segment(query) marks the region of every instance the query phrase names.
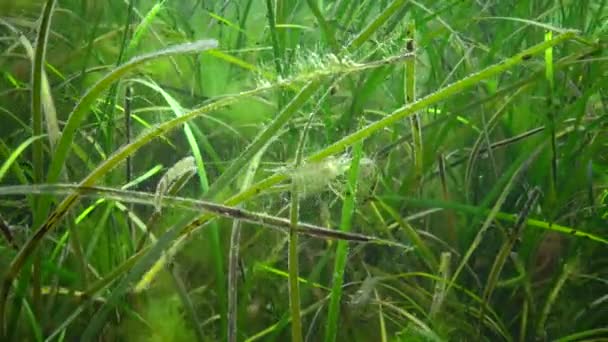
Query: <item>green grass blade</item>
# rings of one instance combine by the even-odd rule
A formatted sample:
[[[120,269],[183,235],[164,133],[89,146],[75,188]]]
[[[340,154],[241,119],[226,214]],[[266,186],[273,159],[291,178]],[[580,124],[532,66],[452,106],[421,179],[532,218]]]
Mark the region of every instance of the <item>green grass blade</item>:
[[[240,247],[241,229],[241,221],[235,219],[233,222],[230,240],[228,276],[228,300],[227,319],[228,323],[227,342],[236,342],[238,338],[238,267]],[[247,169],[241,188],[243,190],[251,186],[254,176],[260,165],[261,158],[268,146],[267,145],[255,156]]]
[[[33,136],[39,136],[43,134],[43,122],[42,103],[44,95],[49,95],[44,93],[46,89],[44,83],[46,80],[44,69],[47,46],[55,0],[49,0],[45,2],[40,21],[31,72],[31,102],[32,130]],[[40,139],[33,140],[32,152],[33,182],[38,183],[43,182],[45,172],[43,143]],[[33,309],[36,315],[41,312],[41,261],[39,255],[36,255],[33,266],[32,285],[32,301]],[[40,224],[44,219],[45,212],[41,200],[33,200],[34,207],[32,208],[34,225]],[[4,336],[4,313],[0,313],[0,336]],[[0,305],[0,311],[4,308]]]
[[[415,113],[410,116],[411,135],[413,139],[414,155],[414,166],[416,174],[420,183],[422,180],[422,176],[424,167],[423,162],[424,158],[420,115]],[[405,82],[404,86],[405,94],[405,103],[407,104],[414,103],[416,99],[416,58],[410,58],[405,63]],[[415,47],[416,43],[415,38],[415,25],[413,22],[408,24],[406,39],[406,51],[412,54],[416,54]]]
[[[338,330],[342,292],[344,274],[348,255],[348,243],[345,241],[339,241],[336,248],[336,255],[332,280],[332,290],[331,290],[327,321],[325,329],[325,342],[331,342],[336,341]],[[356,201],[355,196],[357,192],[357,181],[359,177],[359,163],[361,159],[362,149],[362,143],[354,144],[353,151],[353,156],[348,177],[347,189],[342,207],[340,230],[347,232],[351,230]]]
[[[142,21],[138,24],[133,33],[132,37],[129,42],[125,55],[128,57],[132,56],[134,51],[136,50],[140,43],[143,37],[149,29],[152,23],[162,9],[165,2],[165,0],[161,0],[152,7],[147,13],[144,17]]]
[[[26,148],[37,140],[45,137],[47,135],[41,135],[39,136],[34,136],[29,138],[25,141],[20,144],[9,156],[4,162],[0,168],[0,180],[1,182],[8,171],[11,166],[19,157]]]

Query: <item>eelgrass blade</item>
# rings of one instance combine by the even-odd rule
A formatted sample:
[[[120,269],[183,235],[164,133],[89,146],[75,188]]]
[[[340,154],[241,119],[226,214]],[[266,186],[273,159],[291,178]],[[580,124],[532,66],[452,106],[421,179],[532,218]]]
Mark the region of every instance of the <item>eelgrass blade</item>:
[[[435,286],[433,296],[433,300],[429,312],[429,317],[432,319],[438,315],[443,305],[446,300],[446,293],[447,285],[449,282],[450,276],[450,272],[451,254],[452,253],[448,252],[441,253],[439,266],[438,273],[442,280],[435,283]]]
[[[295,342],[299,342],[303,341],[301,314],[301,298],[299,284],[299,266],[298,243],[299,239],[297,226],[299,221],[299,205],[301,186],[300,182],[293,180],[291,187],[290,220],[288,247],[288,265],[289,303],[291,318],[291,340]],[[314,113],[311,114],[301,135],[296,150],[294,168],[300,168],[302,161],[304,148]]]
[[[577,255],[568,260],[563,266],[562,270],[550,291],[540,312],[540,316],[536,325],[536,329],[535,331],[537,339],[545,339],[547,336],[545,325],[549,315],[557,299],[559,294],[566,282],[578,268],[580,263],[579,256]]]
[[[44,116],[44,120],[46,124],[46,130],[48,135],[51,148],[53,149],[60,135],[59,126],[57,120],[56,110],[53,99],[47,75],[44,69],[41,72],[41,86],[39,100],[42,104],[38,105],[43,109]],[[20,35],[19,40],[24,47],[28,56],[34,64],[36,58],[34,50],[29,41],[24,35]]]
[[[332,287],[325,331],[325,342],[331,342],[336,341],[340,314],[340,308],[342,297],[342,292],[343,280],[348,254],[348,245],[346,241],[339,241],[336,248],[335,261],[332,276]],[[342,207],[340,230],[346,232],[351,230],[356,201],[355,196],[357,192],[357,186],[359,175],[359,170],[363,144],[361,142],[354,145],[353,150],[353,155],[348,176],[347,188]]]
[[[549,137],[551,145],[551,177],[549,197],[550,197],[550,202],[555,203],[558,189],[557,188],[557,166],[558,153],[557,148],[555,111],[558,110],[557,105],[554,101],[555,88],[554,83],[554,71],[553,48],[549,48],[545,50],[545,76],[548,84],[547,105],[548,110],[547,117],[547,124],[549,133]],[[551,40],[553,36],[553,32],[548,30],[545,34],[545,40]]]
[[[280,45],[277,31],[276,26],[277,22],[275,16],[275,5],[272,0],[265,0],[266,7],[268,23],[274,57],[274,62],[276,73],[279,75],[284,75],[283,70],[281,62],[283,59],[282,49]],[[281,1],[276,1],[277,4]]]
[[[302,325],[300,307],[300,302],[299,275],[298,234],[297,226],[299,218],[299,203],[298,182],[292,182],[290,210],[290,222],[288,246],[289,296],[289,304],[291,316],[291,341],[295,342],[299,342],[303,341],[302,332]]]
[[[44,5],[38,29],[31,74],[31,102],[32,130],[33,136],[39,136],[43,134],[43,124],[42,101],[44,94],[45,87],[43,83],[46,79],[44,70],[47,45],[51,24],[52,16],[55,4],[55,0],[47,0]],[[45,172],[43,143],[40,139],[33,140],[32,153],[33,183],[39,183],[43,182]],[[32,303],[35,314],[40,314],[41,312],[41,262],[39,255],[35,255],[33,264],[32,287]],[[44,219],[45,213],[40,198],[31,202],[35,205],[32,209],[34,225],[39,225]],[[0,313],[0,337],[4,335],[4,313]],[[18,306],[14,308],[16,317],[19,315],[20,303],[18,300]],[[12,326],[7,328],[12,331],[16,328]],[[17,298],[21,297],[21,294],[17,294]],[[4,307],[0,305],[0,311]]]
[[[103,120],[107,123],[102,126],[102,134],[105,141],[102,144],[105,152],[109,154],[115,149],[116,143],[114,138],[116,129],[115,126],[115,110],[118,92],[118,82],[111,85],[103,103],[104,104],[103,113]],[[134,18],[135,8],[135,1],[129,1],[127,4],[126,17],[123,26],[121,41],[119,48],[118,55],[114,64],[117,67],[122,64],[127,56],[128,43],[132,35],[132,29],[131,29]]]
[[[414,150],[414,168],[417,180],[420,184],[419,191],[422,191],[422,181],[424,153],[423,151],[422,132],[421,122],[419,113],[413,113],[409,118],[412,139]],[[404,90],[404,95],[406,105],[416,102],[416,58],[412,58],[405,61]],[[410,22],[407,27],[406,42],[406,51],[411,54],[416,55],[415,26],[415,22]]]
[[[238,267],[240,246],[241,226],[241,221],[234,219],[231,231],[229,253],[228,280],[228,297],[227,320],[227,342],[236,342],[238,339],[237,332],[238,334]],[[260,165],[261,158],[268,145],[255,155],[247,170],[245,177],[241,186],[242,190],[247,189],[252,183],[254,176]]]
[[[422,260],[429,270],[433,270],[437,269],[437,258],[415,229],[408,223],[403,220],[397,211],[381,199],[377,199],[377,203],[392,217],[401,228],[403,230],[409,241],[415,248],[417,253],[419,253]]]
[[[484,320],[486,306],[488,306],[492,295],[504,266],[517,241],[520,239],[528,216],[534,207],[540,195],[540,189],[536,187],[530,191],[527,201],[518,216],[513,228],[508,233],[508,237],[499,250],[492,266],[490,270],[482,296],[483,301],[480,310],[480,321]]]
[[[31,145],[37,140],[46,137],[46,135],[41,135],[39,136],[33,136],[29,138],[20,144],[16,149],[12,151],[9,157],[4,161],[0,167],[0,182],[4,177],[9,169],[13,164],[21,155],[25,149]]]
[[[488,215],[490,210],[475,206],[452,202],[447,202],[434,199],[414,198],[399,196],[382,196],[391,199],[398,199],[409,205],[424,208],[437,208],[450,209],[474,215]],[[602,236],[571,227],[557,224],[537,219],[528,218],[524,224],[530,227],[552,231],[583,238],[600,243],[604,245],[608,245],[608,240]],[[496,219],[514,223],[517,222],[518,215],[500,211],[495,215]]]
[[[32,121],[32,131],[34,136],[39,136],[43,134],[42,102],[44,69],[46,50],[51,23],[52,14],[55,4],[55,0],[47,0],[42,13],[36,44],[32,66],[32,95],[31,99]],[[43,183],[44,171],[43,167],[44,159],[42,142],[38,141],[33,144],[33,156],[34,182],[39,183]],[[34,216],[38,218],[37,223],[41,220],[40,213],[36,207]]]
[[[372,35],[376,33],[382,25],[384,25],[393,15],[397,14],[399,9],[408,1],[406,0],[394,0],[389,4],[362,30],[350,41],[344,49],[350,51],[358,48],[364,43],[370,39]]]
[[[282,330],[290,321],[291,315],[285,313],[277,323],[273,324],[259,332],[250,337],[244,340],[247,342],[252,342],[260,340],[267,340],[266,336],[274,332]],[[316,311],[324,305],[326,300],[317,301],[317,302],[302,310],[302,315],[304,316]]]
[[[380,301],[380,297],[378,292],[375,288],[374,291],[374,295],[376,300],[379,304],[378,305],[378,313],[379,327],[381,339],[381,342],[388,342],[388,335],[385,321],[384,317],[384,313],[381,302]]]
[[[161,0],[154,5],[146,14],[139,24],[136,27],[130,40],[129,40],[125,55],[127,58],[133,56],[134,52],[139,45],[143,37],[149,29],[153,21],[158,15],[163,8],[163,6],[166,0]]]

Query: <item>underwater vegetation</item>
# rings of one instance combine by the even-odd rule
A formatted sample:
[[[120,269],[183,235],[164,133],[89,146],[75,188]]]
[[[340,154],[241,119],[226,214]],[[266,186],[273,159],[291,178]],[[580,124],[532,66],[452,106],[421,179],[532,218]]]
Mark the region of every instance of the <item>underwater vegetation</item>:
[[[598,341],[608,337],[608,0],[561,1],[263,0],[181,1],[93,0],[0,0],[0,340],[7,341]]]

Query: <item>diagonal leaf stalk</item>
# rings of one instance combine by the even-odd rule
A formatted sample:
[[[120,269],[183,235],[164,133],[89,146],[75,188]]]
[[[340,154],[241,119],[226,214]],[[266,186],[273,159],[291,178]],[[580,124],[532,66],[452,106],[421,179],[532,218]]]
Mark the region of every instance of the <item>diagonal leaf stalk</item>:
[[[433,199],[415,198],[399,196],[383,196],[386,198],[394,198],[404,202],[405,204],[421,208],[450,209],[474,215],[486,215],[490,213],[491,209],[487,209],[477,206],[469,205],[453,202],[449,202]],[[537,219],[527,218],[525,224],[530,227],[534,228],[547,230],[591,240],[604,245],[608,245],[608,239],[602,237],[598,235],[572,227],[562,225]],[[516,223],[519,215],[504,212],[497,212],[495,218],[502,221]],[[388,228],[399,225],[395,223]]]
[[[495,64],[454,83],[447,86],[412,103],[406,105],[396,110],[388,116],[371,124],[356,132],[338,141],[333,144],[309,157],[306,161],[317,161],[334,154],[341,152],[347,147],[359,141],[384,128],[394,124],[400,120],[419,111],[459,93],[469,88],[478,84],[484,80],[506,71],[513,67],[522,63],[529,56],[537,54],[542,52],[546,49],[571,39],[576,35],[573,31],[559,35],[552,40],[540,43],[513,56],[499,63]]]
[[[285,107],[262,133],[257,136],[254,140],[238,158],[223,172],[221,176],[217,178],[209,188],[205,196],[208,199],[214,199],[234,178],[257,152],[269,141],[276,136],[276,134],[289,120],[299,109],[313,94],[317,90],[321,83],[319,80],[314,80],[307,83],[300,91]]]

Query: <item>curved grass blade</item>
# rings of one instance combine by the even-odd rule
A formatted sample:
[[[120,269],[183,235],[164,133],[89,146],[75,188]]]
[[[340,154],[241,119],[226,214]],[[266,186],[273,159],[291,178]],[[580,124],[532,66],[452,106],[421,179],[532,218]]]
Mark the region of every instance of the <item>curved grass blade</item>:
[[[225,285],[223,280],[226,279],[223,264],[222,251],[218,229],[215,226],[211,228],[211,240],[210,242],[214,260],[217,280],[217,290],[221,305],[221,316],[222,326],[227,326],[226,319],[227,321],[227,305],[225,302]],[[187,122],[183,127],[185,136],[190,148],[196,162],[196,167],[202,194],[208,191],[209,185],[207,173],[201,152],[192,130],[191,123]],[[171,108],[176,117],[182,116],[186,111],[178,101],[156,84],[142,80],[133,80],[151,88],[160,93]],[[189,303],[184,303],[187,307]],[[175,275],[174,277],[179,284]]]
[[[580,260],[578,255],[565,263],[562,270],[553,287],[549,293],[540,313],[540,316],[536,326],[536,339],[547,339],[545,325],[552,308],[556,301],[559,294],[566,282],[579,267]]]
[[[142,55],[133,58],[124,64],[119,66],[103,77],[84,94],[70,114],[67,122],[53,156],[47,179],[47,181],[51,183],[56,181],[69,152],[71,143],[75,133],[82,122],[90,111],[90,108],[104,91],[113,83],[137,67],[145,63],[159,58],[200,52],[218,47],[217,41],[213,40],[202,40],[195,42],[182,44],[174,46],[152,53]]]
[[[5,161],[0,168],[0,180],[1,182],[10,167],[26,148],[37,140],[46,137],[46,135],[41,135],[39,136],[33,136],[29,138],[25,141],[20,144],[10,155]]]
[[[43,134],[42,103],[43,84],[46,47],[50,30],[53,9],[55,5],[55,0],[48,0],[45,4],[42,15],[36,43],[36,47],[32,67],[32,95],[31,99],[32,121],[33,126],[32,131],[34,136],[39,136]],[[33,159],[34,181],[39,183],[43,181],[44,173],[43,167],[44,159],[42,142],[36,141],[33,146]],[[39,210],[34,210],[39,220],[41,219]]]
[[[43,68],[41,72],[41,85],[40,94],[38,99],[40,102],[37,107],[44,109],[46,126],[50,144],[52,148],[54,147],[56,142],[59,138],[60,133],[56,114],[56,110],[51,93],[47,75]],[[24,47],[29,58],[32,59],[32,64],[36,63],[36,58],[34,50],[29,41],[24,35],[20,35],[19,40]]]

